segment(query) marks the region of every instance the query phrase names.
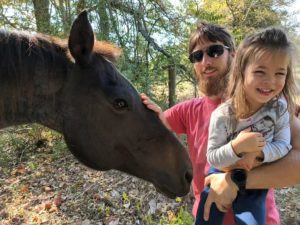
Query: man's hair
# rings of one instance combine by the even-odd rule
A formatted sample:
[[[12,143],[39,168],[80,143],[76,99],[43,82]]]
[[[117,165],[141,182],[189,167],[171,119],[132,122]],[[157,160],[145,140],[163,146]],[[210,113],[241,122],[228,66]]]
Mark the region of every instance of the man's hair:
[[[295,51],[293,44],[289,41],[285,33],[281,29],[277,28],[268,28],[264,30],[257,33],[252,34],[245,38],[243,42],[240,44],[235,56],[234,62],[232,66],[232,72],[230,75],[228,85],[228,89],[227,93],[229,98],[232,98],[233,109],[236,119],[246,117],[250,110],[250,106],[246,99],[244,88],[245,72],[246,67],[248,63],[251,63],[251,61],[261,60],[261,57],[266,54],[270,54],[270,56],[277,54],[280,54],[289,58],[289,62],[287,68],[287,72],[286,81],[282,93],[288,102],[288,106],[290,113],[293,113],[294,105],[294,100],[296,95],[295,89],[296,91],[292,64],[293,54]]]
[[[226,29],[226,28],[219,25],[214,24],[202,21],[198,23],[196,30],[191,34],[189,44],[189,54],[191,54],[197,45],[200,44],[200,45],[207,41],[213,42],[217,42],[218,41],[222,43],[229,48],[230,52],[235,50],[235,46],[234,39],[231,35]]]

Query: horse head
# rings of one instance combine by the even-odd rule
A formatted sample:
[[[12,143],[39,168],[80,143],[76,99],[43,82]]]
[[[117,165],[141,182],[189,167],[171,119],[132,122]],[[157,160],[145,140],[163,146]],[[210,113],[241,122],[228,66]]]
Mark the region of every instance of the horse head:
[[[82,162],[93,169],[100,170],[116,169],[136,176],[151,182],[160,190],[170,197],[182,196],[188,193],[192,175],[191,165],[187,151],[172,133],[165,128],[155,113],[147,109],[143,104],[137,91],[127,79],[120,73],[108,57],[118,51],[110,46],[111,54],[104,55],[105,50],[96,49],[101,44],[94,40],[94,34],[85,10],[77,17],[72,26],[68,42],[70,54],[74,59],[74,63],[68,70],[67,83],[64,88],[63,121],[63,133],[67,144],[72,153]]]

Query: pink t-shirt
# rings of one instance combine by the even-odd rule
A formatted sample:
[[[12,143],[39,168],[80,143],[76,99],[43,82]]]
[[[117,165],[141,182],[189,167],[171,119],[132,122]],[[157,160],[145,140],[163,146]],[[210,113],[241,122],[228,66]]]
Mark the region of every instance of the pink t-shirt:
[[[213,100],[207,97],[202,97],[189,100],[180,103],[165,111],[164,114],[173,131],[179,134],[186,134],[190,157],[193,165],[193,178],[192,185],[195,197],[195,202],[193,208],[193,214],[195,217],[200,200],[200,195],[204,187],[204,181],[205,175],[209,167],[206,157],[209,122],[212,111],[221,103],[220,100]],[[269,189],[266,201],[267,225],[280,225],[279,213],[276,207],[273,190]],[[226,214],[223,225],[232,225],[234,224],[232,212]]]

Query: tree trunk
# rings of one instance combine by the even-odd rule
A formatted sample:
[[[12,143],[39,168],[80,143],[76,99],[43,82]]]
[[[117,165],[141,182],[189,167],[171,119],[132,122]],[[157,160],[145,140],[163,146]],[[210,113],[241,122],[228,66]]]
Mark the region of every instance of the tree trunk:
[[[168,76],[169,96],[169,107],[172,107],[176,102],[176,66],[174,65],[169,65],[168,68]]]
[[[51,34],[50,16],[49,9],[49,0],[33,0],[34,10],[34,12],[36,20],[37,31],[41,33]]]
[[[104,40],[109,41],[109,37],[110,27],[108,14],[106,10],[107,8],[107,0],[99,0],[98,9],[98,11],[100,19],[100,36],[100,40]]]
[[[82,10],[86,9],[86,4],[85,0],[79,0],[77,4],[76,10],[77,14],[78,15]]]

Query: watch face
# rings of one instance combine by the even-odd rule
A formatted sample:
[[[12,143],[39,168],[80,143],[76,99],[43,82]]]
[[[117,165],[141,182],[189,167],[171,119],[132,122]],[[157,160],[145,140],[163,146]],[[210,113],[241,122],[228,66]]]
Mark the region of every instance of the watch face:
[[[232,178],[233,180],[239,183],[242,183],[246,181],[246,172],[243,170],[234,170],[232,176],[233,174]]]

